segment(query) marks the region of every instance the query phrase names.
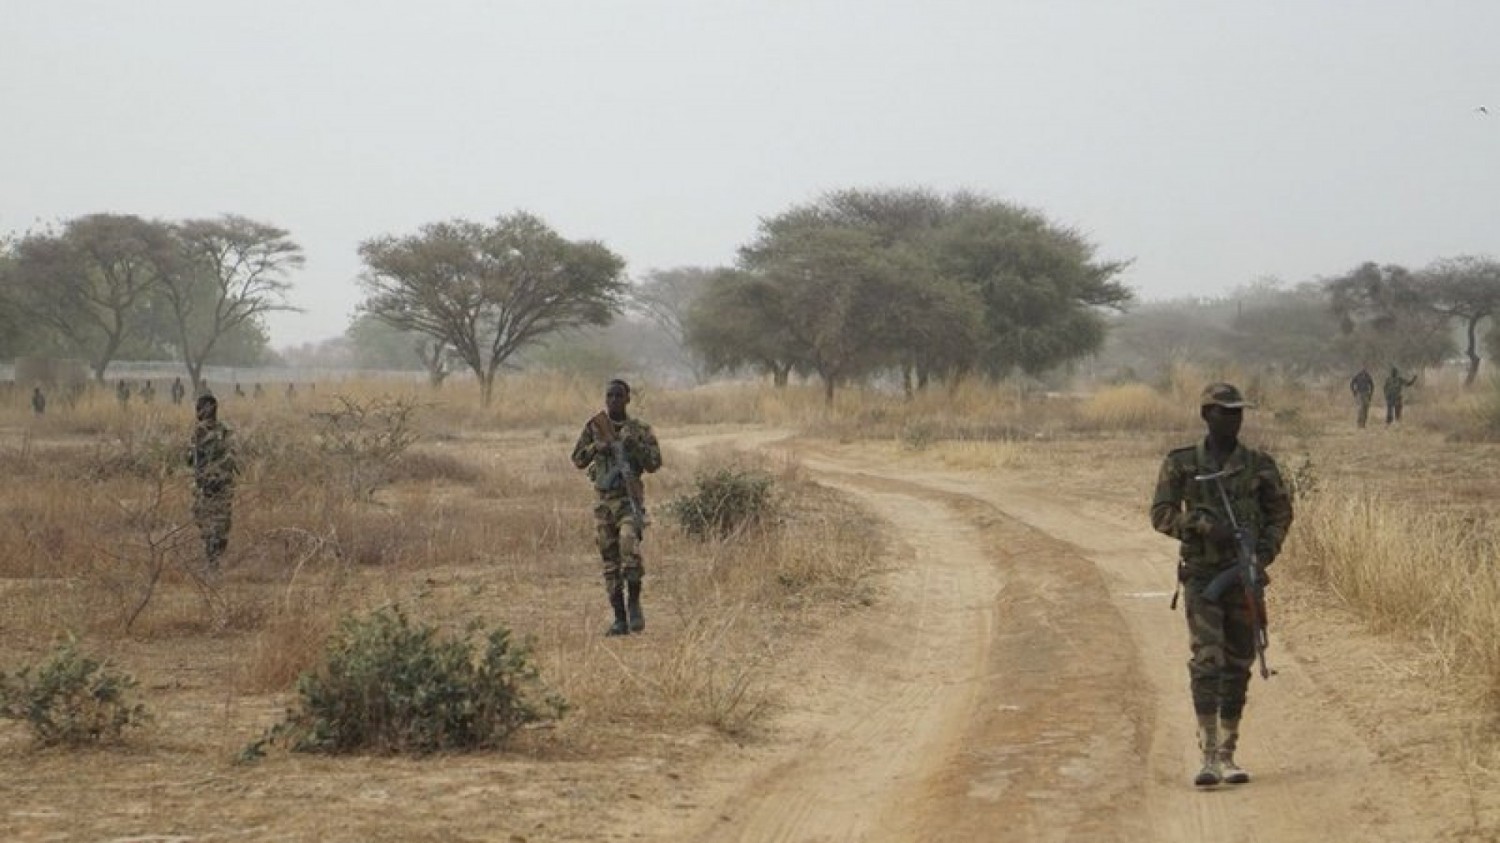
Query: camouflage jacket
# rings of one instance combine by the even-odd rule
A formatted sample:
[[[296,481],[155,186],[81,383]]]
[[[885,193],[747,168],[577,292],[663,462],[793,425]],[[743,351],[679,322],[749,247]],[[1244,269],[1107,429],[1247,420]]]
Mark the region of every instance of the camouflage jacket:
[[[1222,480],[1237,522],[1254,536],[1255,554],[1262,564],[1270,564],[1278,554],[1293,518],[1292,501],[1275,461],[1264,452],[1239,444],[1222,466],[1213,463],[1202,440],[1195,445],[1170,451],[1161,466],[1151,508],[1152,525],[1157,531],[1179,540],[1184,579],[1210,575],[1236,563],[1236,551],[1232,543],[1220,546],[1209,543],[1206,533],[1215,521],[1227,519],[1216,483],[1195,480],[1194,476],[1226,469],[1229,473]]]
[[[1414,376],[1407,380],[1398,375],[1390,375],[1383,381],[1383,395],[1389,401],[1401,400],[1404,388],[1415,385],[1416,377]]]
[[[584,426],[572,451],[571,459],[575,467],[584,470],[601,494],[626,494],[619,474],[611,471],[614,458],[612,448],[601,442],[593,426],[591,418]],[[616,438],[622,442],[624,451],[636,476],[657,471],[662,464],[660,447],[650,425],[638,419],[628,418],[621,422],[610,421]]]
[[[232,488],[234,477],[239,471],[231,441],[231,430],[220,421],[196,423],[187,456],[187,463],[193,469],[195,484],[201,493],[216,494],[225,492]]]

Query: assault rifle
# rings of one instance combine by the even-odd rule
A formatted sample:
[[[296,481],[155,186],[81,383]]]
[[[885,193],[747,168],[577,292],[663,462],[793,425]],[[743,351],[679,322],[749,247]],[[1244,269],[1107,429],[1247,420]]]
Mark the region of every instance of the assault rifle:
[[[645,518],[642,483],[630,463],[622,441],[615,435],[613,425],[606,412],[601,412],[589,421],[598,441],[610,446],[611,454],[608,470],[601,473],[594,486],[601,491],[612,489],[618,483],[623,483],[631,507],[631,518],[638,540],[644,537]]]
[[[1260,566],[1255,554],[1253,533],[1238,523],[1223,481],[1229,472],[1223,470],[1213,473],[1196,475],[1193,480],[1201,482],[1213,482],[1216,486],[1226,514],[1232,528],[1237,558],[1237,564],[1214,577],[1204,589],[1203,596],[1210,600],[1217,600],[1230,588],[1237,584],[1241,585],[1253,632],[1253,638],[1262,678],[1267,680],[1273,672],[1267,667],[1266,654],[1269,642],[1264,596],[1265,584]]]

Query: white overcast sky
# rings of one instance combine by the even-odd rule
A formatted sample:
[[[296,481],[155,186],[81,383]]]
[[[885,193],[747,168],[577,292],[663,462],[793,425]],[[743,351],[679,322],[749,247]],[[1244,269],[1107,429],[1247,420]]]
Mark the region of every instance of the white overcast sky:
[[[376,234],[408,234],[426,222],[531,210],[568,238],[597,238],[625,257],[634,276],[656,267],[729,264],[763,217],[845,186],[971,189],[1029,206],[1088,234],[1104,259],[1135,259],[1124,280],[1145,300],[1224,291],[1266,275],[1293,282],[1340,273],[1367,259],[1418,266],[1439,257],[1500,252],[1500,3],[1378,0],[1077,0],[798,0],[794,2],[374,0],[0,0],[0,233],[106,210],[169,219],[236,213],[286,228],[306,250],[307,266],[294,276],[293,302],[307,312],[271,318],[276,347],[340,335],[359,300],[357,243]]]

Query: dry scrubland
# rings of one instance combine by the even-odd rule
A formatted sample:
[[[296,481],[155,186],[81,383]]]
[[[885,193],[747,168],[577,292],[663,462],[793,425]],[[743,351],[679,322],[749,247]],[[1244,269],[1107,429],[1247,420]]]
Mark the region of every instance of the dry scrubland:
[[[979,471],[1056,471],[1059,484],[1102,494],[1143,518],[1160,455],[1201,433],[1193,408],[1201,383],[1225,376],[1247,386],[1262,407],[1247,422],[1246,439],[1269,446],[1297,487],[1299,510],[1274,600],[1300,591],[1426,653],[1433,681],[1467,694],[1476,711],[1492,710],[1500,695],[1500,524],[1493,515],[1500,469],[1500,402],[1492,385],[1467,393],[1441,376],[1428,377],[1414,392],[1404,427],[1388,429],[1374,412],[1369,430],[1356,431],[1345,384],[1303,386],[1244,374],[1183,369],[1168,384],[1101,387],[1084,396],[969,384],[914,398],[846,390],[827,408],[816,389],[730,385],[680,392],[639,389],[633,407],[661,432],[668,468],[648,483],[655,523],[648,536],[647,635],[616,642],[601,638],[607,615],[592,545],[591,492],[567,459],[577,429],[600,402],[597,385],[556,378],[511,379],[499,386],[494,407],[485,411],[462,385],[401,393],[381,383],[327,385],[297,398],[226,399],[221,414],[236,430],[245,471],[236,503],[234,530],[222,577],[202,577],[183,454],[191,411],[162,403],[120,410],[106,393],[35,419],[19,395],[0,418],[0,671],[38,662],[67,636],[140,679],[139,697],[155,718],[116,753],[167,751],[218,774],[293,701],[296,675],[314,666],[339,619],[389,605],[448,629],[502,625],[533,642],[542,680],[572,706],[560,724],[522,733],[510,751],[539,760],[618,756],[645,731],[679,749],[709,735],[751,738],[779,702],[760,678],[800,634],[879,597],[874,574],[882,540],[845,501],[802,478],[796,463],[735,446],[732,433],[755,425],[826,442],[867,444],[872,459],[913,459]],[[696,473],[724,467],[760,470],[775,478],[776,523],[706,544],[687,537],[666,518],[664,502],[690,492]],[[35,750],[22,724],[0,722],[0,765],[67,764],[62,750]],[[332,434],[327,413],[347,415],[352,407],[387,413],[367,419],[364,438]],[[261,770],[289,762],[275,754]]]

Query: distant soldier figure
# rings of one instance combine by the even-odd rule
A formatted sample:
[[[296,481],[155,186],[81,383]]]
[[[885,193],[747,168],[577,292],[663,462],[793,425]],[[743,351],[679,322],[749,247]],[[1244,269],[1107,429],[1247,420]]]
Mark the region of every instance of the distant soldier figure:
[[[31,399],[31,405],[35,415],[40,416],[45,413],[46,405],[46,398],[39,384],[34,389]]]
[[[236,382],[234,386],[234,392],[237,397],[245,397],[246,394],[243,389],[240,383]]]
[[[1401,377],[1397,367],[1392,366],[1389,374],[1383,384],[1383,392],[1386,403],[1386,425],[1401,421],[1403,405],[1403,394],[1404,388],[1415,385],[1417,379],[1415,375],[1408,379]]]
[[[259,399],[264,395],[264,391],[261,382],[256,382],[253,387],[252,394],[255,399]]]
[[[286,398],[288,402],[294,401],[296,397],[295,383],[289,382],[286,389]]]
[[[1215,576],[1239,563],[1236,535],[1223,500],[1227,496],[1234,522],[1249,533],[1256,565],[1262,570],[1277,557],[1293,518],[1292,501],[1272,456],[1239,443],[1238,436],[1247,404],[1239,390],[1230,384],[1214,383],[1202,392],[1200,414],[1207,427],[1207,437],[1196,444],[1169,452],[1161,467],[1151,507],[1153,528],[1180,541],[1178,578],[1184,594],[1191,653],[1189,665],[1191,695],[1197,720],[1202,766],[1193,781],[1199,787],[1248,783],[1251,775],[1236,763],[1235,756],[1252,664],[1256,657],[1254,620],[1245,587],[1230,587],[1214,600],[1203,593]],[[1197,479],[1222,471],[1219,479],[1213,482]]]
[[[125,380],[121,379],[117,381],[116,392],[117,401],[122,409],[128,405],[130,399],[131,391],[128,384]]]
[[[196,421],[187,460],[194,471],[194,495],[193,516],[204,542],[208,571],[217,571],[220,557],[226,548],[231,524],[233,488],[238,468],[231,440],[231,431],[217,419],[218,401],[212,394],[203,394],[196,399]]]
[[[596,540],[602,560],[604,582],[614,619],[605,635],[614,636],[643,631],[645,623],[640,601],[644,567],[640,552],[645,508],[640,479],[642,473],[656,472],[662,465],[660,447],[649,424],[627,415],[626,408],[630,399],[630,386],[618,378],[607,385],[604,411],[591,418],[585,425],[570,456],[575,467],[586,471],[597,492],[595,508]],[[619,456],[622,452],[629,471],[622,471]]]
[[[186,391],[180,376],[175,378],[170,388],[171,401],[175,405],[180,405],[185,395]]]
[[[143,403],[148,405],[153,404],[155,392],[154,385],[149,379],[143,382],[140,394]]]
[[[1357,427],[1361,429],[1365,428],[1374,393],[1375,385],[1373,378],[1364,366],[1350,381],[1350,389],[1357,403]]]

